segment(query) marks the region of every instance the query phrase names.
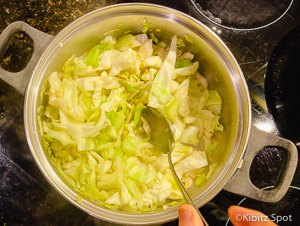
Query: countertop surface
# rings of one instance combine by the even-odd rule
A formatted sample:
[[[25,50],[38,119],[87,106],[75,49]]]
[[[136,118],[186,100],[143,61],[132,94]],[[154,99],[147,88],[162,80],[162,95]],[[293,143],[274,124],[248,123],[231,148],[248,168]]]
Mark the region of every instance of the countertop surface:
[[[286,34],[300,23],[300,1],[295,1],[290,5],[288,0],[264,1],[265,5],[258,1],[229,1],[228,7],[223,6],[221,1],[206,1],[197,0],[194,5],[190,0],[179,1],[153,0],[151,1],[137,1],[164,5],[185,12],[208,26],[225,42],[236,58],[245,76],[251,96],[252,106],[252,125],[276,135],[281,136],[266,104],[264,89],[264,81],[267,64],[272,53],[277,44]],[[55,191],[42,175],[34,161],[27,143],[24,129],[23,112],[24,97],[13,88],[0,79],[0,225],[116,225],[92,217],[78,209],[68,202]],[[23,21],[44,32],[54,36],[67,25],[81,16],[93,10],[109,5],[133,1],[101,0],[68,0],[64,1],[44,0],[37,1],[31,0],[8,1],[0,0],[0,34],[8,24],[17,21]],[[270,216],[291,216],[291,220],[277,222],[281,225],[300,225],[300,217],[297,210],[300,206],[300,173],[299,164],[291,186],[287,194],[280,202],[273,204],[268,204],[248,199],[222,190],[215,198],[200,209],[210,225],[224,225],[228,224],[227,208],[231,205],[239,205],[259,210]],[[251,168],[250,175],[252,181],[258,188],[265,188],[276,184],[285,161],[285,155],[283,151],[272,147],[268,147],[259,152],[255,158]],[[33,47],[31,40],[23,33],[18,32],[14,37],[0,62],[1,67],[14,72],[21,70],[29,60]],[[258,6],[265,11],[250,7],[247,2]],[[241,14],[236,14],[239,3],[243,9]],[[163,225],[178,225],[177,220]],[[229,12],[230,4],[235,6],[233,13]],[[286,12],[280,19],[275,21],[285,10]],[[220,13],[219,17],[213,13]]]

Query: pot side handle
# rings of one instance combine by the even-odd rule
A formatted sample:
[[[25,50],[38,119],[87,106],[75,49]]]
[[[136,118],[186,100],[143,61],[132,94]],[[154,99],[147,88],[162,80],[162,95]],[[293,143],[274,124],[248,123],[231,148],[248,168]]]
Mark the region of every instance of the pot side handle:
[[[10,24],[4,29],[0,36],[0,57],[2,57],[6,50],[14,34],[18,31],[22,31],[26,33],[30,36],[33,41],[33,51],[32,56],[29,62],[26,67],[22,70],[18,72],[10,72],[0,67],[0,78],[17,89],[20,93],[24,95],[27,86],[31,77],[33,70],[38,62],[39,58],[47,45],[54,36],[49,35],[38,30],[32,27],[26,23],[21,21],[17,21]]]
[[[280,201],[288,191],[290,185],[292,180],[297,166],[298,158],[298,152],[296,146],[292,142],[288,140],[257,129],[254,125],[253,127],[252,125],[249,140],[249,144],[246,150],[242,166],[227,183],[224,188],[224,190],[240,195],[257,200],[265,202],[274,203]],[[269,190],[264,190],[260,189],[253,185],[250,179],[250,168],[253,160],[258,152],[264,148],[265,147],[281,147],[285,149],[287,158],[280,175],[279,180],[273,189]]]

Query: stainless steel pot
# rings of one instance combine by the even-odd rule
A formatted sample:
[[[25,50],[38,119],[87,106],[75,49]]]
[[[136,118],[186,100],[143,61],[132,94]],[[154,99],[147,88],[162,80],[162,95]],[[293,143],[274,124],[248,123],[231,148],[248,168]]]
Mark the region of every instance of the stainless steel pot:
[[[194,37],[193,51],[200,63],[199,71],[208,78],[210,89],[217,89],[223,100],[223,106],[221,121],[225,128],[225,132],[217,135],[220,144],[218,153],[213,156],[214,160],[218,161],[218,166],[213,176],[203,184],[200,189],[194,188],[190,190],[196,204],[199,208],[215,197],[222,189],[251,198],[267,202],[277,202],[285,195],[292,180],[297,164],[298,157],[295,145],[289,141],[261,131],[251,125],[251,107],[248,89],[241,69],[230,51],[215,33],[195,19],[181,12],[163,6],[137,3],[138,4],[120,4],[96,10],[76,20],[54,37],[41,32],[22,22],[16,22],[9,25],[0,36],[0,56],[4,51],[14,32],[21,30],[26,32],[34,40],[34,51],[30,62],[23,71],[16,73],[10,73],[0,68],[0,77],[24,94],[27,85],[25,98],[24,117],[27,140],[34,158],[41,171],[53,187],[70,202],[84,211],[94,216],[111,222],[131,224],[149,224],[166,222],[177,218],[177,207],[150,213],[125,212],[106,209],[89,200],[83,199],[83,203],[77,203],[77,193],[70,188],[60,176],[43,148],[37,122],[37,109],[40,104],[40,95],[43,83],[52,71],[59,70],[64,62],[73,54],[80,55],[92,47],[108,32],[112,32],[117,36],[128,30],[139,33],[144,18],[162,30],[160,37],[168,41],[175,34],[182,38],[186,33]],[[272,190],[260,190],[251,183],[249,176],[249,170],[255,154],[266,146],[281,146],[287,151],[287,162],[280,178],[278,185]]]

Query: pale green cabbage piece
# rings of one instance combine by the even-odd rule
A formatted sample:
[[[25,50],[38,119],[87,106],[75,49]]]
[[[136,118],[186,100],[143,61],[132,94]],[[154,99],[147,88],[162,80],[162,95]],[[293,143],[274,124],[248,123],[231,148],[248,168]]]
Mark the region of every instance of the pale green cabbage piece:
[[[219,120],[222,107],[222,99],[216,90],[208,91],[207,79],[198,72],[200,62],[192,61],[195,55],[184,51],[183,39],[178,39],[176,35],[170,40],[160,41],[154,33],[152,24],[144,20],[144,33],[135,35],[127,32],[121,37],[106,36],[89,51],[81,56],[72,56],[65,63],[61,71],[53,72],[46,81],[43,90],[43,101],[47,103],[39,107],[38,121],[46,150],[57,169],[65,179],[79,194],[77,200],[84,198],[93,200],[108,208],[135,211],[151,211],[167,208],[181,202],[182,197],[168,165],[167,155],[157,151],[151,140],[149,123],[142,117],[142,110],[148,106],[158,109],[171,123],[175,138],[175,146],[171,156],[177,173],[187,189],[194,183],[200,186],[213,174],[217,164],[209,161],[209,157],[218,151],[218,143],[212,140],[214,133],[224,131],[223,127]]]
[[[155,78],[149,95],[149,99],[148,106],[155,108],[162,108],[167,104],[171,103],[174,98],[171,94],[170,91],[173,72],[175,67],[176,57],[176,50],[177,38],[178,37],[174,36],[171,43],[169,52]]]
[[[189,78],[186,78],[176,89],[176,91],[174,95],[176,103],[178,104],[178,112],[182,117],[186,117],[190,114],[189,101],[189,93],[188,95],[189,83],[190,82]]]

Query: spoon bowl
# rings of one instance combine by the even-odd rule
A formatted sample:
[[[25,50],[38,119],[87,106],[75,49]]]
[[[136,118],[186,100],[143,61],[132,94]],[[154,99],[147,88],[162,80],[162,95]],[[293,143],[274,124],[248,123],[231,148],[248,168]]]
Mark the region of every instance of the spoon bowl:
[[[172,161],[171,154],[175,143],[174,136],[170,122],[158,111],[156,109],[149,107],[142,110],[142,115],[147,121],[151,128],[150,136],[153,143],[156,149],[157,150],[169,155],[168,156],[168,160],[171,171],[174,178],[181,192],[185,202],[193,206],[197,211],[204,224],[205,225],[209,225],[208,224],[194,203],[184,186],[180,180],[177,175]]]

